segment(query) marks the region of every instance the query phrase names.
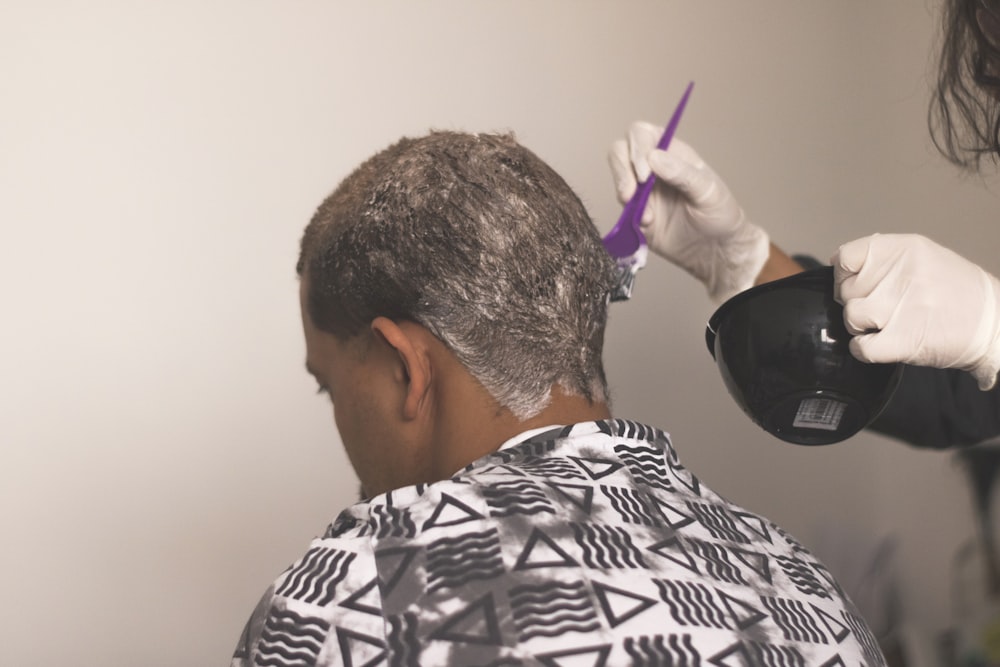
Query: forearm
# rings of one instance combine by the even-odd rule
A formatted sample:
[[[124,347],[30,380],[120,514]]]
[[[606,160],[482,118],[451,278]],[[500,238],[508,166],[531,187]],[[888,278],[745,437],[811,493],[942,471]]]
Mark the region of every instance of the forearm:
[[[771,243],[768,258],[755,280],[754,285],[758,285],[776,280],[804,271],[804,267],[778,247],[773,243]]]

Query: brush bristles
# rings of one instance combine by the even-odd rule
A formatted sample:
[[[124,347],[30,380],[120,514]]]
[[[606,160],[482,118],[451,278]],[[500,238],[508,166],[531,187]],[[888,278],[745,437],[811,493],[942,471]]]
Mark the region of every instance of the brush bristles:
[[[631,296],[637,272],[645,266],[648,253],[648,246],[640,245],[636,252],[630,256],[616,258],[616,282],[610,294],[610,302],[628,300]]]

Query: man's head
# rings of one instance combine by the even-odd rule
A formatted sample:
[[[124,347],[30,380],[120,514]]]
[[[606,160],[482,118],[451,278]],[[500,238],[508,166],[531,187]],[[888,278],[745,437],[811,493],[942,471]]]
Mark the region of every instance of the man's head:
[[[938,67],[938,78],[929,111],[929,123],[933,140],[940,152],[955,164],[967,169],[978,169],[985,157],[988,161],[1000,161],[1000,0],[947,0],[944,5],[942,20],[942,41]]]
[[[606,402],[607,391],[601,359],[613,265],[583,205],[562,178],[510,135],[434,132],[421,138],[400,140],[363,163],[321,204],[303,235],[298,270],[302,280],[302,304],[309,348],[338,345],[356,361],[366,359],[396,333],[394,328],[431,334],[428,350],[438,345],[485,390],[494,403],[490,409],[524,423],[547,408],[555,393],[595,403]],[[344,422],[338,413],[338,426],[350,454]],[[369,432],[358,437],[370,439],[379,435]],[[369,381],[354,382],[352,392]],[[343,397],[333,396],[335,408]]]

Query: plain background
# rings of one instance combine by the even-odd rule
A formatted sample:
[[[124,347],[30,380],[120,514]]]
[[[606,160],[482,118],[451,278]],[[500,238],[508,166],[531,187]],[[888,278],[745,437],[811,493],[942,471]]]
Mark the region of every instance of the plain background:
[[[925,125],[937,24],[937,2],[905,0],[620,1],[560,0],[361,2],[251,0],[147,2],[11,1],[0,4],[0,569],[0,665],[162,666],[227,664],[243,624],[264,589],[356,494],[356,483],[334,431],[330,407],[304,372],[294,267],[299,236],[317,204],[355,164],[400,136],[433,129],[510,130],[565,176],[606,232],[619,214],[606,163],[607,148],[635,119],[664,123],[689,80],[697,82],[679,133],[723,176],[745,209],[784,248],[827,259],[840,243],[875,232],[923,232],[997,272],[996,179],[962,176],[933,151]],[[821,555],[851,586],[881,539],[897,540],[899,557],[879,575],[897,578],[905,621],[932,634],[952,622],[952,559],[972,531],[969,497],[952,457],[866,434],[830,448],[800,448],[774,440],[749,422],[726,393],[704,345],[703,329],[713,309],[699,284],[663,261],[653,261],[639,277],[635,300],[614,307],[605,356],[618,413],[668,429],[686,465],[721,494],[782,524]]]

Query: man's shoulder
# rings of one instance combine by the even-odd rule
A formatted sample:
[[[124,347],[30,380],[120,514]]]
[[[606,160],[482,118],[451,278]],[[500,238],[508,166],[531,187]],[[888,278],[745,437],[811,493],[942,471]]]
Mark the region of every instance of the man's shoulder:
[[[722,501],[681,465],[665,432],[633,421],[605,420],[548,429],[511,442],[495,452],[477,460],[448,479],[429,484],[409,486],[381,495],[341,517],[335,525],[342,535],[369,535],[379,547],[388,541],[433,539],[438,535],[520,521],[525,517],[557,516],[561,521],[584,523],[599,519],[616,522],[639,521],[650,524],[662,524],[663,500],[708,499],[714,502]],[[606,513],[624,497],[636,499],[627,503],[645,515]]]
[[[750,657],[784,651],[814,665],[838,658],[845,663],[880,664],[878,652],[869,630],[826,568],[780,527],[716,495],[680,464],[665,433],[634,422],[614,420],[531,434],[438,483],[402,488],[351,507],[276,584],[271,613],[260,625],[275,633],[290,611],[297,628],[306,621],[326,624],[325,652],[338,653],[380,647],[392,653],[402,649],[429,664],[443,664],[457,650],[470,652],[463,664],[482,664],[532,656],[545,659],[598,649],[613,663],[648,649],[650,661],[666,662],[656,643],[680,632],[691,638],[690,649],[719,658],[727,646]],[[595,642],[600,627],[601,645],[574,646],[581,632]]]

